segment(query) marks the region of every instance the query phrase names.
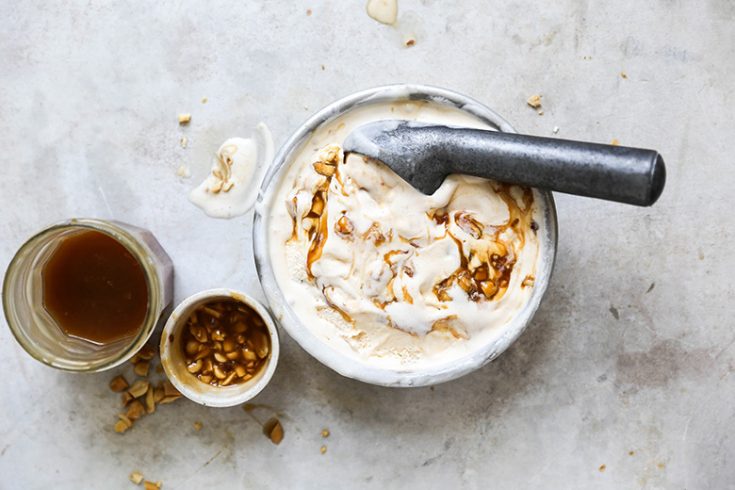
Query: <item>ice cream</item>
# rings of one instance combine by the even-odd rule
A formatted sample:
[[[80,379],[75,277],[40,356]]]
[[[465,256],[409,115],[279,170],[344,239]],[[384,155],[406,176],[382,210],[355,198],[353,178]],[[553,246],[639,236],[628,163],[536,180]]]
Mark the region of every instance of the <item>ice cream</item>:
[[[541,248],[537,234],[543,210],[534,190],[453,174],[432,196],[424,196],[382,164],[355,154],[344,155],[339,145],[352,129],[367,122],[382,119],[405,119],[487,129],[485,123],[463,111],[427,101],[394,104],[378,103],[353,110],[322,125],[291,159],[273,198],[269,216],[269,249],[277,283],[302,324],[322,340],[340,351],[374,365],[395,368],[413,368],[423,364],[460,358],[490,336],[502,335],[503,328],[521,311],[531,297]]]
[[[259,123],[256,127],[256,136],[252,138],[233,137],[228,139],[220,146],[215,155],[210,172],[202,183],[192,190],[189,196],[190,200],[199,207],[209,216],[217,218],[231,218],[244,214],[252,208],[256,198],[263,170],[272,159],[273,153],[273,144],[270,132],[264,123]]]

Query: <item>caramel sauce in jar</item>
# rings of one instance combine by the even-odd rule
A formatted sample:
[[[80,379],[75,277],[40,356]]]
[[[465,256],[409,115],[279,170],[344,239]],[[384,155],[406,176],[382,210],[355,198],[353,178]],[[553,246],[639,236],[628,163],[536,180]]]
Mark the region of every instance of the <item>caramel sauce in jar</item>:
[[[110,235],[96,230],[86,230],[63,237],[42,268],[43,306],[59,327],[66,335],[101,345],[110,344],[134,336],[143,326],[148,308],[148,287],[143,267],[127,248]]]

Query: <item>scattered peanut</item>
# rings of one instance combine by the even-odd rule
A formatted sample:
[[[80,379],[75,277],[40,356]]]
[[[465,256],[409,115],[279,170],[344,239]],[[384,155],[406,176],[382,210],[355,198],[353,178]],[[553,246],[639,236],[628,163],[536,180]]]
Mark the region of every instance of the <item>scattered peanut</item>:
[[[144,377],[148,376],[148,374],[150,366],[150,362],[148,361],[141,361],[136,364],[135,363],[134,370],[135,374],[139,376]]]
[[[178,121],[180,125],[184,125],[188,124],[191,120],[191,114],[189,113],[182,113],[178,115]]]
[[[115,392],[122,392],[127,389],[129,385],[125,378],[121,375],[118,375],[111,380],[109,384],[110,389]]]
[[[137,485],[140,485],[145,477],[138,471],[133,471],[129,476],[130,481]]]
[[[284,431],[282,426],[280,422],[277,418],[273,417],[263,426],[263,432],[268,436],[272,443],[278,445],[283,439],[284,435]]]
[[[142,360],[146,361],[150,361],[154,357],[156,353],[155,349],[147,345],[142,347],[140,351],[131,359],[131,363],[136,364]]]
[[[153,395],[155,404],[156,403],[160,403],[160,401],[165,397],[164,392],[163,387],[159,386],[154,389],[154,395]]]
[[[129,404],[126,414],[127,418],[133,421],[138,419],[145,414],[145,408],[143,404],[138,400],[136,400]]]
[[[119,433],[123,433],[131,427],[133,423],[126,415],[122,414],[118,414],[119,419],[114,426],[115,432]]]
[[[121,397],[122,405],[126,407],[129,403],[135,399],[129,392],[125,391],[126,392],[123,392]]]
[[[156,410],[156,404],[171,403],[182,396],[168,380],[162,381],[155,386],[147,379],[138,379],[130,387],[122,374],[112,379],[109,386],[113,391],[121,392],[121,403],[126,409],[125,413],[118,414],[118,420],[114,425],[115,432],[124,433],[132,427],[135,421],[147,414],[153,414]],[[147,376],[150,372],[150,367],[157,351],[149,346],[145,346],[130,360],[134,365],[134,372],[140,376]],[[142,476],[139,472],[135,472],[136,475]]]
[[[146,413],[149,414],[155,412],[155,408],[154,389],[151,385],[149,387],[145,397],[145,405]]]
[[[134,398],[138,398],[143,395],[147,392],[150,385],[149,381],[143,380],[137,380],[130,388],[128,391]]]
[[[531,107],[535,109],[539,109],[542,105],[541,101],[542,95],[536,94],[531,96],[527,99],[527,104]]]

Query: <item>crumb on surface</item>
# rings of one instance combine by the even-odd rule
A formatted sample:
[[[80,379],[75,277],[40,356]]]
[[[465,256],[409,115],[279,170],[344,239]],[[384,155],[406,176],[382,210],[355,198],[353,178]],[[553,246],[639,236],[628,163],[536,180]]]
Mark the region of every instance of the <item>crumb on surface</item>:
[[[600,465],[598,469],[600,473],[601,472],[605,472],[606,468],[606,466],[607,465],[603,464],[601,465]]]
[[[202,96],[201,102],[202,104],[206,104],[208,101],[208,97],[204,96],[203,98]]]
[[[620,316],[618,309],[615,306],[611,305],[609,309],[609,311],[611,314],[615,319],[615,320],[619,320]]]
[[[540,108],[542,104],[541,100],[543,96],[539,94],[535,94],[528,97],[527,101],[526,101],[529,106],[535,109],[539,109]]]
[[[203,423],[199,421],[195,421],[193,424],[194,429],[195,431],[199,431],[202,429],[203,425]]]
[[[558,133],[560,128],[558,127],[560,126],[554,126],[553,130],[551,131],[555,134],[557,134]]]
[[[143,474],[136,470],[136,471],[131,472],[129,476],[130,481],[137,485],[141,484],[144,478]]]
[[[188,124],[191,120],[191,114],[189,113],[180,113],[178,116],[178,121],[180,125],[184,125]]]
[[[628,76],[626,72],[622,71],[620,73],[621,78],[626,79],[628,79]]]
[[[325,438],[329,437],[330,433],[329,429],[325,428],[321,431],[321,435],[324,439]]]
[[[614,146],[618,146],[620,145],[620,141],[616,138],[613,138],[610,144]]]
[[[178,167],[178,168],[176,172],[177,176],[184,178],[187,178],[191,176],[189,168],[185,165],[183,164]]]
[[[307,9],[306,11],[306,15],[309,16],[313,15],[312,14],[312,9]]]
[[[320,452],[322,455],[326,453],[327,451],[327,447],[326,445],[322,445],[320,448]]]
[[[416,39],[412,36],[405,38],[404,45],[407,47],[413,47],[416,43]]]

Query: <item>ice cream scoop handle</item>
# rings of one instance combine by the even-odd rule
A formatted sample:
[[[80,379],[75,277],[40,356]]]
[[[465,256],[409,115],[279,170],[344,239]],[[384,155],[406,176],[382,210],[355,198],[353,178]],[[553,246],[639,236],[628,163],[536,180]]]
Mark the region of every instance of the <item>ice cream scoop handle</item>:
[[[649,206],[657,200],[664,188],[666,173],[663,159],[656,151],[651,150],[499,132],[461,128],[435,127],[434,129],[451,132],[448,138],[441,137],[444,157],[454,172],[466,174],[572,194],[643,206]]]

